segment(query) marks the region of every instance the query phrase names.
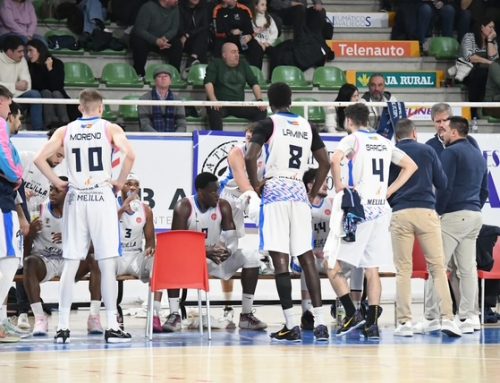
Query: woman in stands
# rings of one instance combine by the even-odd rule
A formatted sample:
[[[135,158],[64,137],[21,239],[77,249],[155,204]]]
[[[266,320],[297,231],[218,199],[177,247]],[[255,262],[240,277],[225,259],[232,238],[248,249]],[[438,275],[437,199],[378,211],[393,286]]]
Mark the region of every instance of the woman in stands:
[[[255,6],[252,10],[252,22],[254,33],[254,38],[259,43],[252,46],[249,45],[247,50],[244,52],[248,62],[262,70],[263,57],[266,52],[269,53],[278,37],[278,30],[275,22],[271,16],[267,11],[267,0],[257,0]]]
[[[64,65],[62,61],[50,55],[46,46],[38,40],[34,39],[27,42],[27,48],[28,63],[32,84],[32,89],[39,91],[43,98],[69,98],[64,89],[64,80],[65,76],[64,69]],[[43,107],[45,125],[48,129],[64,125],[69,122],[69,118],[66,105],[60,104],[56,105],[52,104],[44,104]]]
[[[474,65],[470,73],[463,81],[468,89],[468,97],[470,102],[479,102],[484,101],[485,89],[490,64],[499,58],[497,42],[497,35],[495,29],[495,24],[490,15],[484,15],[475,25],[473,29],[473,33],[469,33],[465,34],[461,44],[461,56]],[[477,108],[471,108],[472,117],[477,117]]]
[[[345,107],[329,107],[326,114],[325,125],[327,132],[341,131],[345,131],[344,125],[345,117],[344,111]],[[360,98],[360,95],[357,87],[351,84],[345,83],[339,90],[337,97],[334,101],[345,101],[358,102]]]

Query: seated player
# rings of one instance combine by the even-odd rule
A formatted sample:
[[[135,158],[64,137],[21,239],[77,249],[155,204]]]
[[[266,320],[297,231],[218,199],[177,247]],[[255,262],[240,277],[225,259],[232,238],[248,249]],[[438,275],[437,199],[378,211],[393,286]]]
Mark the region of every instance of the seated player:
[[[40,284],[56,277],[61,277],[64,261],[62,257],[62,222],[64,201],[67,191],[60,191],[51,184],[48,199],[41,205],[40,216],[31,222],[29,232],[25,238],[24,253],[24,284],[35,319],[35,325],[33,331],[33,336],[43,336],[48,334],[48,319],[43,310],[40,295]],[[88,334],[103,334],[103,329],[100,322],[99,312],[101,303],[100,280],[100,272],[97,264],[90,253],[85,261],[81,261],[75,280],[79,280],[90,272],[90,279],[89,288],[91,297],[90,312],[87,323]],[[67,181],[67,177],[60,177],[62,181]]]
[[[119,208],[118,215],[120,222],[120,232],[123,255],[117,259],[117,276],[128,274],[136,277],[140,279],[145,283],[149,281],[152,268],[156,241],[152,208],[143,203],[139,200],[140,182],[139,178],[134,173],[130,173],[118,199]],[[159,315],[161,297],[161,293],[155,294],[154,311],[155,309],[153,324],[155,332],[161,332],[161,325]]]
[[[243,293],[242,298],[242,312],[240,316],[239,329],[262,330],[266,328],[266,324],[253,315],[252,309],[259,269],[259,258],[256,252],[246,252],[238,248],[238,239],[230,205],[227,201],[219,198],[219,186],[217,177],[210,173],[205,172],[198,175],[195,180],[195,189],[197,194],[184,198],[177,203],[174,210],[172,225],[172,230],[192,230],[206,233],[206,247],[208,271],[210,275],[226,280],[230,279],[238,270],[242,268],[241,280]],[[170,309],[170,314],[163,328],[167,331],[179,331],[181,327],[181,318],[179,312],[179,290],[168,290]]]

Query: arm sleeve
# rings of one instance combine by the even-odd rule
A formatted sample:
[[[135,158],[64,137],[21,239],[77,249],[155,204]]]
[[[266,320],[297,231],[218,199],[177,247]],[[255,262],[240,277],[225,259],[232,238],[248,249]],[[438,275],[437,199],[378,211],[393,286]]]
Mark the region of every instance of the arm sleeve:
[[[28,14],[30,20],[29,22],[29,26],[27,31],[29,35],[29,36],[33,37],[36,32],[37,28],[37,18],[33,4],[31,3],[29,7]]]
[[[204,84],[211,83],[215,86],[217,79],[217,62],[214,60],[207,65],[206,72],[204,80]]]
[[[475,40],[474,35],[473,33],[468,33],[464,35],[464,36],[461,43],[461,56],[467,60],[468,61],[470,61],[470,57],[475,54],[476,48],[476,44]]]
[[[448,186],[444,189],[438,189],[436,195],[436,210],[439,215],[443,214],[445,212],[449,199],[450,193],[452,192],[451,188],[454,184],[454,182],[456,171],[456,161],[453,154],[451,150],[444,150],[441,155],[441,161],[443,169],[448,178]]]
[[[26,37],[27,31],[21,27],[15,20],[14,11],[10,6],[4,4],[0,9],[0,19],[4,27],[11,32],[24,36]]]
[[[54,62],[52,71],[48,72],[49,79],[49,83],[51,88],[51,90],[63,90],[64,88],[64,77],[65,79],[64,64],[59,59],[53,58],[53,62]]]
[[[148,7],[145,3],[140,9],[135,22],[133,30],[133,33],[144,40],[150,44],[155,45],[158,37],[148,32],[150,16]]]
[[[269,139],[273,133],[274,125],[272,119],[268,117],[268,118],[258,122],[255,128],[251,141],[258,144],[262,147]]]
[[[4,119],[0,119],[0,171],[6,179],[10,182],[14,183],[22,178],[23,170],[20,162],[19,157],[14,147],[10,144],[9,131],[6,123]]]
[[[252,71],[249,64],[248,63],[244,58],[240,58],[241,62],[243,68],[246,81],[249,85],[251,87],[259,83],[255,75]]]
[[[429,152],[431,153],[433,162],[432,164],[433,168],[432,170],[433,172],[433,184],[436,188],[437,189],[445,189],[447,186],[448,182],[448,178],[446,174],[443,169],[441,162],[437,155],[433,149],[432,148]]]
[[[482,209],[489,195],[488,182],[488,170],[486,169],[485,173],[484,173],[481,185],[480,194],[480,205]]]

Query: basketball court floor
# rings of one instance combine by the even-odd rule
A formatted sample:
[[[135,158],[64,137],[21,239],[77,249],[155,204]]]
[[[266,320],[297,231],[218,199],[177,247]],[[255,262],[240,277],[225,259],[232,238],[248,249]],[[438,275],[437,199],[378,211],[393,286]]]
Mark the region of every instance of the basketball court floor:
[[[329,380],[339,382],[500,382],[500,326],[488,325],[472,335],[465,335],[461,338],[449,338],[438,333],[405,338],[393,337],[393,308],[386,303],[381,320],[381,341],[369,343],[361,338],[358,331],[341,338],[332,336],[328,344],[315,344],[312,332],[303,332],[303,341],[299,343],[270,343],[269,332],[281,328],[282,315],[278,306],[257,307],[256,315],[270,324],[268,331],[258,332],[232,330],[213,330],[211,343],[194,329],[172,334],[155,334],[151,343],[144,338],[145,318],[125,316],[125,327],[134,336],[131,344],[106,345],[102,336],[87,336],[85,324],[88,312],[84,310],[73,312],[71,317],[72,329],[70,345],[53,344],[53,332],[48,337],[28,338],[14,344],[0,344],[0,382],[182,382],[316,382]],[[57,323],[57,312],[48,320],[53,331]],[[212,316],[221,317],[221,308],[213,308]],[[414,312],[421,314],[421,307],[415,306]],[[103,311],[100,318],[106,318]],[[331,333],[335,330],[332,322]]]

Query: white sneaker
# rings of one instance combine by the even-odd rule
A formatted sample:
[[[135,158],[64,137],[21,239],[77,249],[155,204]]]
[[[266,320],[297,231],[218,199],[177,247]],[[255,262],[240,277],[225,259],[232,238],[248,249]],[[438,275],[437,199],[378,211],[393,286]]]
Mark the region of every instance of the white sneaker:
[[[429,333],[435,331],[439,331],[441,328],[441,324],[439,319],[436,319],[428,320],[424,318],[424,319],[416,324],[413,328],[413,333],[416,334],[422,334]]]
[[[457,315],[454,320],[455,322],[462,332],[462,334],[473,334],[474,332],[474,325],[471,319],[466,319],[462,321]]]
[[[35,324],[33,330],[33,336],[46,336],[48,333],[48,320],[46,315],[44,315],[39,317],[35,317]]]
[[[479,315],[469,315],[468,318],[471,321],[474,328],[474,331],[479,331],[481,330],[481,326],[480,319]]]
[[[22,330],[17,326],[12,323],[9,319],[5,319],[1,324],[7,334],[15,336],[22,338],[25,338],[31,336],[31,331]]]
[[[456,322],[448,319],[442,319],[441,326],[441,332],[442,332],[450,337],[460,337],[462,336],[462,332]]]
[[[28,318],[28,314],[27,313],[23,313],[19,315],[17,322],[17,327],[21,329],[22,330],[31,330],[31,326]]]
[[[412,337],[413,335],[413,327],[411,323],[412,322],[407,322],[403,324],[399,324],[395,330],[394,331],[394,336],[408,337]]]

